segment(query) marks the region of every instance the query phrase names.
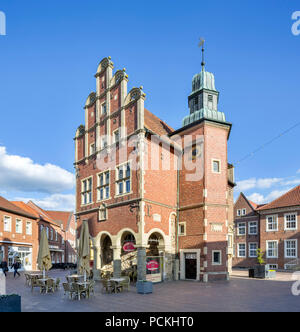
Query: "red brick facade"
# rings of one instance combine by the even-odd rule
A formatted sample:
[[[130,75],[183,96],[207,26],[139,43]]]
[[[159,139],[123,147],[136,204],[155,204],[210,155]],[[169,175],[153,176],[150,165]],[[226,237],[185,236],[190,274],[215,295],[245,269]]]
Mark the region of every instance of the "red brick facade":
[[[0,197],[0,261],[6,261],[10,269],[17,257],[21,258],[22,265],[22,269],[29,270],[36,269],[36,265],[38,250],[38,222],[36,216],[25,211],[4,199],[5,198]],[[19,226],[16,225],[18,221]]]
[[[75,164],[77,177],[76,194],[76,212],[78,220],[78,236],[83,220],[88,221],[92,245],[94,252],[94,268],[102,270],[107,262],[103,247],[107,238],[115,260],[122,260],[121,255],[124,236],[130,234],[134,237],[136,248],[145,248],[148,256],[151,246],[156,240],[158,253],[164,258],[164,279],[178,278],[187,279],[186,273],[190,273],[185,265],[189,262],[197,260],[197,269],[192,279],[207,281],[228,278],[228,236],[233,206],[232,193],[233,183],[228,182],[227,142],[231,127],[229,123],[206,118],[175,131],[171,127],[144,108],[145,95],[142,88],[133,88],[128,94],[127,89],[127,75],[124,71],[118,71],[113,75],[113,64],[109,58],[104,58],[100,63],[96,74],[97,90],[89,95],[85,107],[85,125],[81,125],[76,132],[75,143],[76,155]],[[201,166],[202,175],[196,181],[187,179],[195,170],[186,169],[183,160],[185,155],[194,160],[195,167]],[[200,136],[203,142],[199,156],[192,156],[193,148]],[[177,139],[188,135],[192,138],[190,145],[186,146]],[[125,167],[122,174],[117,166],[129,162],[130,169]],[[217,161],[219,169],[216,173],[213,169],[213,161]],[[127,157],[122,158],[119,154],[120,150],[127,152]],[[119,130],[119,140],[115,143],[115,132]],[[102,174],[109,171],[109,180]],[[160,137],[154,143],[153,136]],[[128,143],[134,136],[136,141]],[[120,185],[120,177],[125,180]],[[137,162],[140,167],[133,167]]]
[[[235,237],[236,254],[234,260],[234,266],[239,267],[251,267],[257,263],[257,258],[249,258],[249,243],[256,242],[262,251],[265,263],[276,269],[290,269],[294,266],[299,265],[298,259],[300,255],[299,241],[300,237],[298,221],[300,217],[300,185],[268,204],[259,206],[252,202],[248,201],[242,193],[235,204],[235,224],[236,228]],[[249,235],[249,223],[255,220],[258,224],[258,231],[257,235]],[[245,257],[238,257],[238,247],[240,243],[247,243]],[[239,224],[246,223],[246,234],[242,236],[238,234]],[[238,210],[242,214],[243,209],[247,210],[245,215],[238,216]]]

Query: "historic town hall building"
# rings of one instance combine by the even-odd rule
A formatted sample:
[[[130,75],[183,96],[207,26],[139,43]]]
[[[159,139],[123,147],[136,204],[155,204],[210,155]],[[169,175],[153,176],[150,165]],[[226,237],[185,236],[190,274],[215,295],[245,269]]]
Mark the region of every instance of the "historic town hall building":
[[[128,76],[124,68],[113,73],[114,66],[110,57],[103,59],[99,64],[96,75],[96,91],[89,94],[85,106],[85,125],[81,125],[76,132],[75,143],[76,156],[75,161],[77,185],[76,197],[77,207],[78,237],[83,222],[88,222],[92,245],[91,262],[95,274],[101,270],[112,270],[115,276],[119,276],[123,270],[132,269],[137,266],[138,280],[147,279],[155,281],[178,279],[192,279],[206,282],[212,280],[227,279],[231,268],[233,219],[233,189],[234,185],[233,166],[227,163],[227,143],[232,125],[226,121],[224,113],[218,111],[219,94],[215,87],[214,76],[205,70],[203,62],[201,72],[193,77],[192,92],[188,98],[189,114],[183,119],[181,128],[174,130],[144,107],[145,95],[142,87],[127,91]]]

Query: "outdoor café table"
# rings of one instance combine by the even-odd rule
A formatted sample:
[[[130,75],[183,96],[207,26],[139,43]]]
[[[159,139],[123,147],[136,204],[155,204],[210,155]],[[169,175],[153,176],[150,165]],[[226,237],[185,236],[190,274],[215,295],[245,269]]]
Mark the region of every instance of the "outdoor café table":
[[[67,277],[70,278],[74,280],[74,282],[78,282],[80,278],[81,279],[85,277],[82,275],[71,275]]]
[[[124,278],[112,278],[109,280],[115,282],[115,287],[114,285],[113,292],[117,293],[116,292],[118,291],[119,283],[120,283],[126,279]]]

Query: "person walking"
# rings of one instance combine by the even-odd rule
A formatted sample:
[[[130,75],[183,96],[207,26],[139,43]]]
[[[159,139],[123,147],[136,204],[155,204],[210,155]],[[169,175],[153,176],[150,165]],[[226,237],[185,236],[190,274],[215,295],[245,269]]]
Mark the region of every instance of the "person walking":
[[[14,279],[17,274],[20,278],[20,272],[19,274],[18,269],[20,269],[20,263],[17,261],[16,260],[12,266],[13,270],[14,268]]]
[[[6,261],[2,261],[0,265],[0,267],[2,270],[6,278],[8,270],[8,265]]]

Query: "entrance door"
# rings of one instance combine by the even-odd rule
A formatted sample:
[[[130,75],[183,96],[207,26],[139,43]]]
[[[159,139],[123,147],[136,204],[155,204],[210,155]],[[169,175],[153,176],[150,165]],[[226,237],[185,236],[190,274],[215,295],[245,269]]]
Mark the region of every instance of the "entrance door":
[[[189,254],[185,254],[185,278],[188,279],[192,279],[196,280],[197,278],[197,258],[196,253],[187,253]]]

